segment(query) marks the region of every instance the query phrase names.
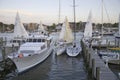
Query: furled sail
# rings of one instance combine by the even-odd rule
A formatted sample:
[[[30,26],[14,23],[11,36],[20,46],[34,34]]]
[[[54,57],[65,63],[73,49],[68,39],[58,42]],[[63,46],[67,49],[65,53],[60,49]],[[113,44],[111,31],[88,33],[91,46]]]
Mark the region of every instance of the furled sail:
[[[14,31],[14,35],[12,36],[17,37],[21,37],[24,38],[22,37],[26,38],[28,35],[28,34],[23,25],[21,22],[18,12],[17,11],[15,22]]]

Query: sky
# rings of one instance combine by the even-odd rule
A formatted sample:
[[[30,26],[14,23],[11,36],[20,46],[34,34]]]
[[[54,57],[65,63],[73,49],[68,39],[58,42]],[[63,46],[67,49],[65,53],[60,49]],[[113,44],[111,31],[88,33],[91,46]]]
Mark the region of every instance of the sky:
[[[47,24],[58,23],[59,7],[59,0],[0,0],[0,22],[3,22],[9,24],[14,24],[15,20],[16,13],[19,12],[20,17],[22,22],[24,23],[28,23],[32,22],[36,23],[40,23],[41,20],[43,24]],[[101,8],[102,4],[101,2],[102,0],[75,0],[76,2],[76,21],[87,21],[87,20],[89,13],[90,9],[92,12],[92,21],[96,23],[101,23]],[[120,0],[103,0],[104,2],[105,9],[104,7],[103,12],[103,22],[110,22],[115,23],[113,22],[118,22],[118,17],[120,13]],[[73,0],[60,0],[61,4],[61,13],[60,22],[63,23],[66,15],[70,23],[71,22],[73,21]]]

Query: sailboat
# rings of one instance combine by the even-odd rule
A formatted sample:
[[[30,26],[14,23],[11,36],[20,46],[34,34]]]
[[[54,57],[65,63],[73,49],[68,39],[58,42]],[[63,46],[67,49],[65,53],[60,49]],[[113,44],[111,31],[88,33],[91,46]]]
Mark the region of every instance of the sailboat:
[[[73,57],[77,56],[82,50],[80,43],[80,41],[78,40],[76,40],[75,29],[76,26],[75,21],[76,23],[75,16],[75,0],[73,0],[73,4],[74,12],[74,37],[73,44],[68,46],[66,50],[67,55]]]
[[[82,41],[87,45],[90,46],[93,36],[92,35],[92,29],[93,31],[92,26],[92,12],[90,10],[89,14],[88,19],[86,23],[83,37]]]
[[[44,33],[44,34],[48,35],[48,32],[45,30],[43,25],[41,21],[40,22],[40,23],[37,30],[35,30],[29,34],[32,35],[40,35]]]
[[[60,33],[59,40],[57,42],[56,54],[59,55],[60,55],[65,52],[66,48],[67,45],[71,43],[72,43],[73,39],[72,29],[71,31],[69,24],[67,17],[66,16],[65,21],[62,26],[62,29]]]
[[[19,45],[25,42],[27,37],[28,37],[28,34],[23,25],[20,19],[18,11],[16,15],[16,16],[14,30],[12,38],[13,37],[10,41],[9,40],[6,44],[7,47],[11,47],[16,46],[14,47],[21,46]]]
[[[92,22],[91,17],[92,19],[92,15],[91,11],[90,11],[87,22],[86,23],[84,33],[84,39],[88,40],[92,38]]]

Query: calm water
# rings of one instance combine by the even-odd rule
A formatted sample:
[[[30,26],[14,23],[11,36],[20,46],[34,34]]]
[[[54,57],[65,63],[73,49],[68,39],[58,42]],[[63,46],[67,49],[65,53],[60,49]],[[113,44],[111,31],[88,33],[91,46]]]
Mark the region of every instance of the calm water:
[[[88,80],[87,77],[87,72],[86,72],[82,56],[80,54],[78,57],[74,58],[69,57],[65,54],[64,54],[60,56],[55,56],[54,53],[50,55],[46,60],[35,67],[23,73],[13,77],[12,80]]]

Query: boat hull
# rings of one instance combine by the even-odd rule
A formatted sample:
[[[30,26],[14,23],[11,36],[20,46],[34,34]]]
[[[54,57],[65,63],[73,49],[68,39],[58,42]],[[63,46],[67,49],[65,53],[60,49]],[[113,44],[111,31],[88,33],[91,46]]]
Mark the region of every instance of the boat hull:
[[[12,60],[15,64],[17,68],[18,73],[20,73],[29,69],[40,63],[46,59],[50,54],[52,52],[52,48],[49,48],[43,52],[39,54],[36,54],[31,56],[19,58],[13,58]]]
[[[67,55],[73,57],[77,56],[80,52],[81,54],[82,49],[80,45],[80,42],[77,42],[75,43],[76,45],[74,48],[73,45],[68,46],[67,50],[66,51]]]
[[[81,51],[81,48],[79,47],[74,47],[76,48],[69,47],[69,49],[68,47],[66,51],[68,52],[66,52],[68,56],[74,57],[78,55]]]
[[[61,48],[60,48],[56,50],[56,52],[57,56],[58,56],[64,53],[65,51],[65,47]]]

